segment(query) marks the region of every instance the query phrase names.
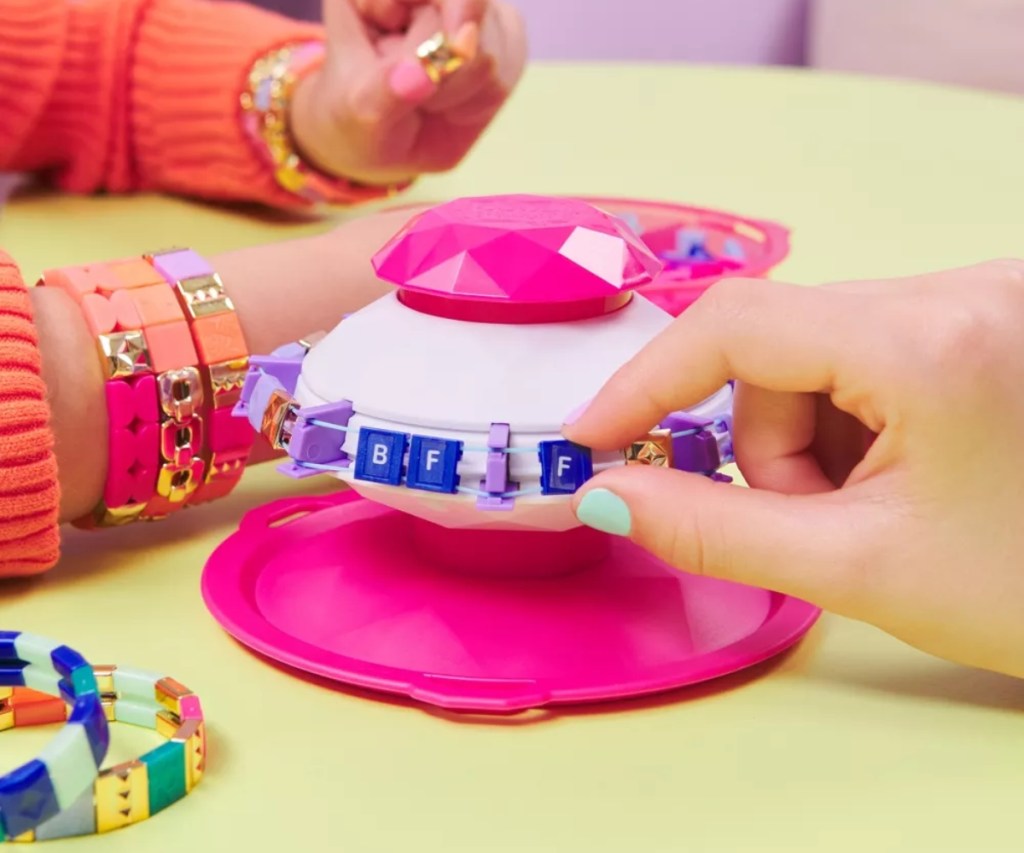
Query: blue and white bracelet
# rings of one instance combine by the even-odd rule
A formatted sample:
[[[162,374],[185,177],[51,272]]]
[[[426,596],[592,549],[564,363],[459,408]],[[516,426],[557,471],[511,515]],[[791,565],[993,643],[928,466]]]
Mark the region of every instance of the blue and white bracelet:
[[[481,510],[506,508],[515,499],[528,496],[573,495],[595,472],[590,449],[565,440],[542,441],[530,446],[512,446],[509,424],[491,423],[485,443],[475,444],[436,435],[422,435],[350,424],[357,413],[351,401],[303,407],[294,400],[303,360],[311,347],[301,342],[283,346],[269,356],[253,358],[234,416],[243,417],[276,449],[285,451],[291,460],[279,469],[296,479],[323,473],[348,473],[356,480],[439,493],[474,495]],[[665,417],[657,428],[622,451],[624,464],[675,468],[729,482],[719,469],[733,461],[731,405],[709,418],[678,411]],[[540,478],[535,486],[524,488],[509,477],[509,459],[516,454],[532,454],[540,460]],[[460,471],[460,462],[466,454],[486,454],[485,476],[466,483]],[[355,454],[343,448],[352,431],[359,431]]]

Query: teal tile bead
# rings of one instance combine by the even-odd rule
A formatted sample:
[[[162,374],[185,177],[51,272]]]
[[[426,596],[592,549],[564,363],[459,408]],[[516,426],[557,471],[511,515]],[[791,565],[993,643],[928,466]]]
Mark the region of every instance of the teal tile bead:
[[[86,693],[93,692],[98,692],[98,687],[94,673],[90,666],[86,665],[75,668],[70,674],[70,681],[76,696],[80,696]]]
[[[147,765],[150,814],[155,814],[185,796],[186,792],[186,768],[185,743],[169,742],[160,746],[143,756],[140,761]]]

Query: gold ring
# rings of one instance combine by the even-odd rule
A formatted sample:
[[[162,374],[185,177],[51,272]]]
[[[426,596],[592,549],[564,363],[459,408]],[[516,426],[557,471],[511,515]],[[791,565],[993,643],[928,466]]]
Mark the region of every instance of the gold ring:
[[[443,32],[438,32],[418,46],[416,54],[424,70],[432,82],[436,85],[459,69],[465,62],[464,58],[455,53]]]

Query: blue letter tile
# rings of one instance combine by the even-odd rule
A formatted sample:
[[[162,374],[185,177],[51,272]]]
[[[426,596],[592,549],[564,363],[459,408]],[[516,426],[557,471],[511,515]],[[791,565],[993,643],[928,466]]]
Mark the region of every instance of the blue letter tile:
[[[405,434],[367,428],[360,428],[358,447],[354,475],[356,479],[395,486],[400,484],[402,480],[404,456],[408,439]]]
[[[460,479],[455,471],[462,454],[462,444],[458,441],[414,435],[411,439],[407,483],[410,488],[442,493],[455,493]]]
[[[541,492],[546,495],[559,494],[573,494],[588,480],[593,476],[592,460],[589,449],[568,441],[549,441],[540,443],[539,450],[541,465]]]

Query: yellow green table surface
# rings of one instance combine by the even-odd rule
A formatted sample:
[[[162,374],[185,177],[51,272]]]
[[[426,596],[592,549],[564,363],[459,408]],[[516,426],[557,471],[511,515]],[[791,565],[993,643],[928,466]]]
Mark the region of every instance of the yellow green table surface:
[[[68,534],[62,565],[44,578],[0,586],[0,625],[65,639],[92,659],[166,671],[202,694],[210,722],[211,752],[207,778],[192,796],[151,821],[108,836],[54,844],[52,849],[149,852],[191,850],[398,851],[1020,851],[1024,780],[1024,684],[935,661],[866,626],[826,616],[794,653],[753,673],[653,701],[532,714],[510,719],[464,718],[304,682],[268,665],[236,645],[206,613],[198,591],[203,561],[247,510],[272,498],[326,485],[295,484],[267,469],[251,471],[233,499],[167,523],[97,535]],[[803,284],[838,278],[902,274],[1024,253],[1024,101],[911,84],[763,70],[549,65],[534,67],[499,123],[457,173],[421,182],[413,199],[513,191],[622,195],[676,200],[780,220],[794,229],[793,254],[777,275]],[[171,243],[211,252],[323,228],[323,223],[291,224],[159,198],[53,198],[19,200],[2,212],[0,239],[32,276],[45,266],[99,259]],[[4,734],[10,760],[43,742],[36,733]]]

